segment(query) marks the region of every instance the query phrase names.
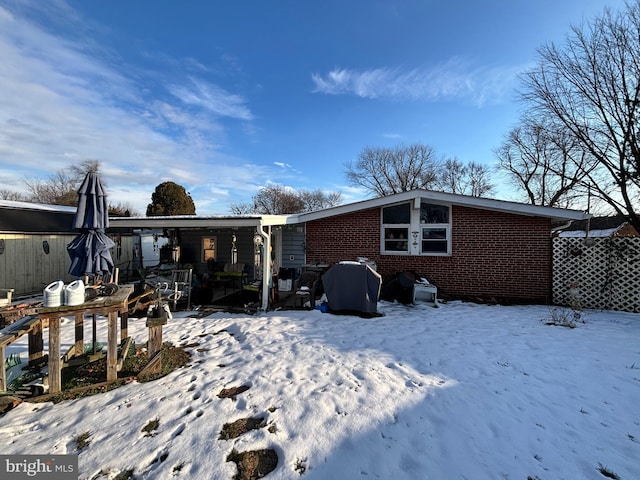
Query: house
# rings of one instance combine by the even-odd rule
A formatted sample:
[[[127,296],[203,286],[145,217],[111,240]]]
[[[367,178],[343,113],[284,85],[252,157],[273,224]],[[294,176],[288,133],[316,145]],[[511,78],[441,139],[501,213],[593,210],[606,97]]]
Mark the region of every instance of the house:
[[[587,238],[585,237],[598,238],[621,237],[636,237],[640,236],[636,230],[627,220],[623,215],[616,215],[614,216],[601,216],[573,222],[569,226],[557,230],[557,236],[563,238],[578,237]]]
[[[180,262],[193,264],[196,274],[205,274],[213,265],[235,261],[246,264],[248,280],[262,279],[262,307],[267,308],[270,271],[274,265],[301,270],[313,265],[331,265],[341,261],[368,258],[384,278],[405,271],[414,271],[436,285],[440,294],[452,298],[491,299],[498,301],[537,302],[548,303],[551,298],[551,232],[554,225],[586,219],[590,216],[580,211],[545,207],[424,190],[414,190],[307,213],[290,215],[149,217],[145,218],[113,218],[110,225],[131,228],[163,228],[174,238],[172,244],[179,248]],[[263,261],[269,251],[268,262]]]
[[[439,294],[446,297],[517,302],[531,302],[548,303],[551,298],[552,260],[551,229],[555,224],[587,219],[589,215],[579,211],[545,207],[425,190],[415,190],[299,215],[297,221],[306,225],[306,263],[321,262],[331,264],[364,256],[377,265],[377,270],[384,278],[406,270],[415,272],[437,286]]]
[[[73,222],[77,207],[72,207],[0,200],[0,288],[14,288],[14,297],[41,293],[48,284],[58,279],[68,282],[76,279],[67,273],[71,264],[66,248],[79,232],[73,228]],[[134,261],[135,249],[133,245],[134,237],[117,229],[111,229],[110,234],[116,243],[116,247],[112,253],[115,265],[122,269],[128,268]]]

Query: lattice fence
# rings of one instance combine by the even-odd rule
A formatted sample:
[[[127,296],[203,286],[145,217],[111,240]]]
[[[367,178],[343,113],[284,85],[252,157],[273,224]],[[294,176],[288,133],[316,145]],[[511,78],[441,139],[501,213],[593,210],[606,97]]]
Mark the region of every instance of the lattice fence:
[[[571,305],[574,300],[584,308],[619,310],[633,312],[640,312],[640,238],[630,237],[616,237],[603,239],[567,238],[554,238],[553,243],[553,302],[559,305]]]

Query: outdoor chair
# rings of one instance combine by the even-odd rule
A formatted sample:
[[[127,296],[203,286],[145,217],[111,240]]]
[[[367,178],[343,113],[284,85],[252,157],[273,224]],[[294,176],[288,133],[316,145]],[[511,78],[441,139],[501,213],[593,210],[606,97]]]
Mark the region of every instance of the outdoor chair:
[[[178,303],[186,299],[187,310],[190,310],[191,306],[192,274],[192,269],[177,269],[172,271],[170,282],[166,281],[165,282],[159,281],[156,287],[161,296],[165,297],[172,303],[174,312],[177,309]]]
[[[320,282],[320,275],[315,272],[303,272],[296,282],[295,299],[295,307],[298,308],[298,302],[300,302],[300,307],[304,307],[307,302],[309,302],[309,308],[314,310],[315,304],[316,292]]]

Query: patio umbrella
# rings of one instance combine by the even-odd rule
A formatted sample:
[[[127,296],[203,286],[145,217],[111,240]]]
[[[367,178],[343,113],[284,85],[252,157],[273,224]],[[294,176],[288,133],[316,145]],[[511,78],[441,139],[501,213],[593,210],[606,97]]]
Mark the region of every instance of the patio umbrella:
[[[73,227],[80,230],[79,235],[68,245],[67,249],[71,259],[70,274],[78,277],[82,276],[110,278],[114,268],[110,250],[116,244],[105,234],[105,230],[108,226],[108,216],[107,195],[96,172],[88,172],[78,191],[78,205]]]
[[[105,233],[105,229],[108,228],[108,211],[107,196],[97,172],[88,172],[78,191],[78,205],[73,227],[80,230],[79,235],[67,245],[67,250],[71,259],[70,274],[76,276],[87,276],[91,278],[99,277],[110,280],[114,267],[110,249],[116,245]],[[96,317],[94,313],[93,318],[93,353],[96,354]]]

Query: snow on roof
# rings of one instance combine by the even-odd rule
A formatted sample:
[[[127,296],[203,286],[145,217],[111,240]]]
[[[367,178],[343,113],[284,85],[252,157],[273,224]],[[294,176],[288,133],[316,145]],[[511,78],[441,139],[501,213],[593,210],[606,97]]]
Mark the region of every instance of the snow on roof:
[[[595,238],[606,238],[611,236],[615,234],[621,227],[615,227],[617,228],[601,229],[597,229],[588,231],[581,230],[567,231],[563,231],[559,233],[559,237],[570,238],[584,238],[588,237]]]
[[[67,206],[46,204],[35,203],[20,201],[0,200],[0,207],[19,209],[37,210],[62,212],[69,213],[75,213],[77,209],[75,206],[71,207]]]

